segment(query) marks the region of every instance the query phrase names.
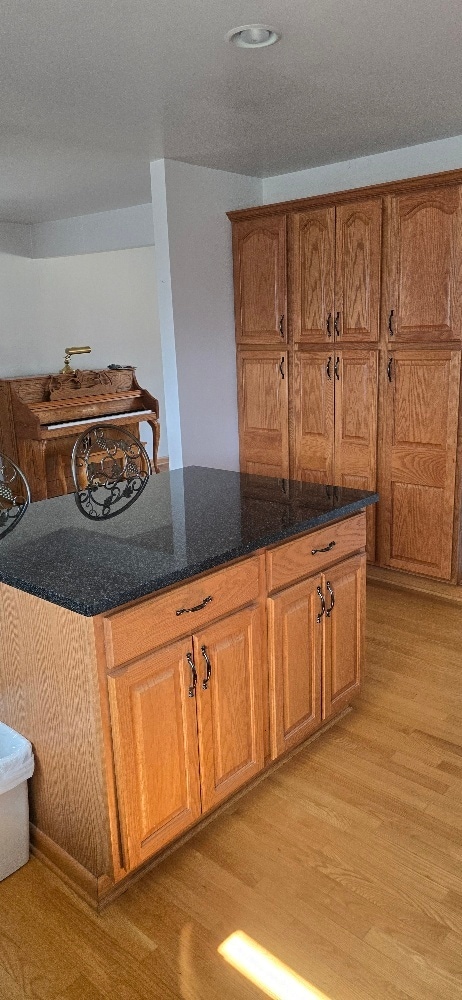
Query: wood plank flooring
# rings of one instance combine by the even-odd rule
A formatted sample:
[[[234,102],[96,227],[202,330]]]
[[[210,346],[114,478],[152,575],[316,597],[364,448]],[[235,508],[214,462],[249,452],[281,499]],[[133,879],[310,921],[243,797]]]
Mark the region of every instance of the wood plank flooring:
[[[354,712],[279,769],[97,917],[35,859],[0,885],[0,1000],[141,1000],[255,1000],[266,995],[219,955],[216,948],[230,935],[240,929],[304,980],[306,1000],[462,1000],[462,608],[432,597],[374,585],[368,588],[368,663],[363,692]]]

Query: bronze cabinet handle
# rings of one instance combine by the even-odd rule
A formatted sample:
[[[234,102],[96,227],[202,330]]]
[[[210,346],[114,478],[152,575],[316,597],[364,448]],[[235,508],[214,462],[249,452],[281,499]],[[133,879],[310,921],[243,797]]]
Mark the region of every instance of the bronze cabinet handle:
[[[329,581],[327,581],[326,586],[330,596],[330,606],[326,610],[326,617],[330,617],[332,610],[333,612],[335,600],[333,591],[331,585]]]
[[[189,688],[188,692],[188,696],[191,698],[195,697],[195,693],[197,684],[197,673],[192,655],[189,651],[186,656],[188,663],[191,669],[191,676],[192,682]]]
[[[320,623],[325,612],[326,611],[324,595],[323,594],[320,585],[317,588],[317,593],[321,600],[321,612],[317,614],[317,618],[316,619],[317,623]]]
[[[387,374],[388,380],[391,384],[392,380],[392,367],[393,357],[390,357],[387,367]]]
[[[278,327],[280,336],[281,336],[281,339],[284,339],[284,314],[280,316]]]
[[[210,660],[207,653],[206,646],[202,644],[201,648],[201,652],[206,664],[206,674],[204,679],[202,685],[203,690],[207,690],[209,681],[210,681],[212,669]]]
[[[331,315],[330,311],[327,317],[326,326],[327,334],[329,338],[332,336],[331,323],[332,313]]]
[[[176,611],[176,616],[180,616],[184,613],[191,613],[196,612],[203,609],[207,604],[211,603],[213,599],[212,596],[207,596],[201,603],[197,605],[190,608],[183,608]]]
[[[311,554],[314,555],[320,553],[325,553],[330,551],[336,544],[336,543],[333,539],[332,541],[328,543],[328,545],[322,548],[316,548],[311,550]]]
[[[286,360],[282,356],[279,365],[279,369],[281,376],[282,380],[283,379],[285,378],[284,369],[284,361]]]
[[[339,323],[340,319],[340,314],[339,310],[336,314],[334,322],[334,330],[337,337],[341,336],[340,335]]]
[[[339,374],[339,368],[340,358],[337,356],[335,363],[334,370],[335,376],[338,381],[340,377]]]
[[[326,374],[328,379],[331,380],[331,362],[332,358],[333,357],[329,356],[326,367]]]
[[[394,336],[393,322],[394,312],[393,308],[390,312],[388,322],[388,329],[391,336]]]

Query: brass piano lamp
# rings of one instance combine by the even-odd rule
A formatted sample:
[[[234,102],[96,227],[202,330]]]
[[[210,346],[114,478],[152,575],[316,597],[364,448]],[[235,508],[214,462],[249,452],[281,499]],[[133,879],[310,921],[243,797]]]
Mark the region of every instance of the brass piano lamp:
[[[71,374],[75,371],[70,365],[70,358],[75,355],[85,354],[91,352],[91,347],[87,346],[65,347],[64,367],[60,370],[60,374]]]

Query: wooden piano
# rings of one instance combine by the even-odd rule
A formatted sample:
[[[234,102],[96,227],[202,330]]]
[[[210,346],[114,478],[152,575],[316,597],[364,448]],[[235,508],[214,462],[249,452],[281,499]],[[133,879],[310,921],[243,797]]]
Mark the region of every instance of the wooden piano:
[[[153,465],[155,472],[159,472],[157,457],[160,432],[158,400],[138,384],[133,367],[119,370],[77,371],[71,373],[0,380],[0,452],[14,460],[28,479],[32,500],[39,500],[74,491],[71,469],[71,452],[78,435],[93,424],[107,421],[125,428],[139,438],[139,423],[144,420],[150,425],[153,437]]]

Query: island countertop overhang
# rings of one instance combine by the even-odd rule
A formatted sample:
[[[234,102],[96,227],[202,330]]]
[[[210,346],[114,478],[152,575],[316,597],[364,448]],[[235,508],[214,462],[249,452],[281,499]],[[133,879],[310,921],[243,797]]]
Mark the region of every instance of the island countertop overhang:
[[[157,592],[248,555],[348,517],[377,502],[378,493],[296,481],[270,479],[222,470],[192,466],[152,477],[136,503],[117,518],[92,522],[80,514],[72,494],[32,504],[19,526],[0,544],[0,581],[84,616],[95,616]]]

